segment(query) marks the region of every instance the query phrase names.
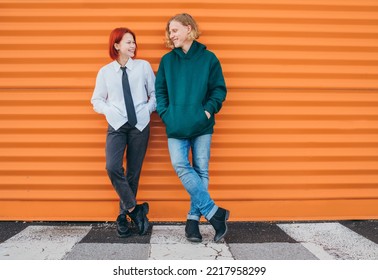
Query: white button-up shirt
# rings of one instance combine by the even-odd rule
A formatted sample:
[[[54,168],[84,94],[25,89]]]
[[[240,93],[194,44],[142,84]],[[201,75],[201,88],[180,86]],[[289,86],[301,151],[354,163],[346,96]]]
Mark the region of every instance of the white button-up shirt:
[[[91,101],[94,109],[97,113],[104,114],[108,123],[116,130],[118,129],[128,121],[125,104],[122,83],[122,73],[121,66],[116,60],[100,68],[98,73],[95,87]],[[137,118],[136,128],[141,131],[147,126],[150,120],[150,115],[156,108],[155,85],[155,76],[150,64],[144,60],[130,58],[126,64],[126,70],[128,75],[130,87],[135,109]]]

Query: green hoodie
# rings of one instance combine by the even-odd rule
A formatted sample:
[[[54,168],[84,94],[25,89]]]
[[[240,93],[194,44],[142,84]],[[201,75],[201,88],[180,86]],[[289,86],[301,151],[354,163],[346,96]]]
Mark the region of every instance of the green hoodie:
[[[194,40],[189,50],[185,55],[181,48],[176,48],[162,57],[157,74],[155,85],[157,104],[157,112],[166,126],[166,133],[169,138],[189,138],[213,133],[213,127],[215,124],[214,114],[218,112],[221,108],[227,92],[221,66],[219,61],[213,53],[206,49],[206,46]],[[211,119],[206,118],[205,110],[211,114]]]

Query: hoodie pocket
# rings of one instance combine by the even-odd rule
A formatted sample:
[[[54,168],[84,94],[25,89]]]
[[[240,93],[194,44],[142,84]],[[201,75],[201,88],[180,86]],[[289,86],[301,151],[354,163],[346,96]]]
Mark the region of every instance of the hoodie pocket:
[[[198,134],[206,128],[211,124],[205,113],[204,109],[202,105],[170,105],[168,108],[163,120],[165,122],[168,136],[173,137],[179,137],[181,138],[190,137]]]

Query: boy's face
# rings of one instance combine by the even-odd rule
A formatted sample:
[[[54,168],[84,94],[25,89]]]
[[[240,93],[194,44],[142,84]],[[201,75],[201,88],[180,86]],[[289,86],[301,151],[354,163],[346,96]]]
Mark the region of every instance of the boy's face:
[[[171,21],[169,25],[169,37],[172,42],[173,43],[175,48],[181,48],[192,41],[192,40],[188,38],[189,33],[190,35],[191,30],[191,26],[185,26],[183,25],[179,22],[175,21]]]

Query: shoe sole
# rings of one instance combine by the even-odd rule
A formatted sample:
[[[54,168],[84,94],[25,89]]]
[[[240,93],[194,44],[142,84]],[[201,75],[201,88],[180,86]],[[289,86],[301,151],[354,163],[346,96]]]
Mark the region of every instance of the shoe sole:
[[[120,234],[117,230],[117,236],[120,238],[126,238],[131,236],[132,234],[133,233],[129,232],[126,234]]]
[[[202,239],[197,238],[193,237],[187,237],[186,235],[186,238],[188,241],[197,243],[202,242]]]
[[[230,212],[227,210],[226,209],[225,222],[226,229],[225,231],[218,239],[214,239],[215,242],[217,242],[221,240],[223,238],[224,238],[228,231],[228,227],[226,222],[229,218]]]

